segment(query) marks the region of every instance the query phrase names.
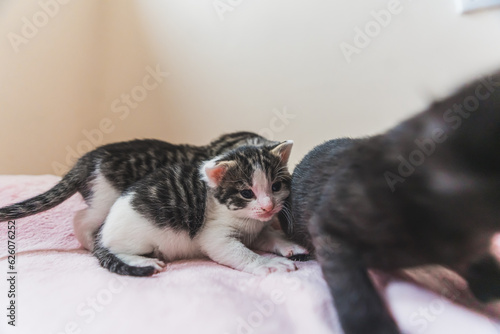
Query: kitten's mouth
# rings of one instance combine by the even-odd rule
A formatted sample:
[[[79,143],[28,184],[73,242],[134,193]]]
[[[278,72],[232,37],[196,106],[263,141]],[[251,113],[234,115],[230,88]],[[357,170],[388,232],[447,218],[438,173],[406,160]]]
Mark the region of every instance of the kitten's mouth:
[[[259,220],[260,219],[263,220],[267,220],[271,219],[274,215],[274,213],[272,212],[265,212],[258,215]]]
[[[257,219],[261,221],[268,221],[272,219],[274,215],[278,213],[281,209],[281,207],[277,207],[271,211],[267,212],[258,213],[256,216]]]

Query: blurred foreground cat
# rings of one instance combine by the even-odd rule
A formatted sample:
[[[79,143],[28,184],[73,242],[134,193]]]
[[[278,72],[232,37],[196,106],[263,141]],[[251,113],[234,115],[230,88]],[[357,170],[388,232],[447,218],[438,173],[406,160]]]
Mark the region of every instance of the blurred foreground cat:
[[[316,147],[298,164],[293,173],[290,199],[287,205],[293,214],[280,216],[283,228],[291,227],[293,239],[316,253],[335,303],[341,324],[346,334],[383,334],[400,333],[398,328],[374,287],[367,273],[368,268],[391,270],[434,264],[442,265],[458,273],[466,279],[473,294],[484,303],[500,298],[500,266],[490,252],[491,238],[500,228],[500,72],[491,77],[472,83],[445,100],[435,103],[427,110],[404,122],[382,135],[358,139],[345,138],[332,140]]]

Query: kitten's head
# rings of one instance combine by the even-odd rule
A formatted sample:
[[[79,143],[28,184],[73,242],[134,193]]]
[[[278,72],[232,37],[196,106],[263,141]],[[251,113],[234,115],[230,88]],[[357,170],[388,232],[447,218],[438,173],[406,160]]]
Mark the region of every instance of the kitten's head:
[[[202,178],[210,187],[215,198],[219,203],[224,205],[238,217],[243,218],[249,218],[262,221],[270,221],[275,214],[281,210],[285,199],[289,196],[291,176],[288,170],[287,165],[293,143],[292,141],[287,141],[271,146],[244,146],[229,152],[204,163],[201,168]]]

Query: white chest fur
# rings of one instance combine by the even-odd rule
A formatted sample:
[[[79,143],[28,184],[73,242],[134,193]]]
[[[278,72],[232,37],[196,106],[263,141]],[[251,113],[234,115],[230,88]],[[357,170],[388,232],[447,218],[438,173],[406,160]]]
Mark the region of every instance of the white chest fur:
[[[257,237],[263,241],[258,249],[265,251],[279,251],[280,240],[276,237],[276,233],[263,233],[269,229],[268,222],[236,217],[232,211],[212,200],[208,200],[204,226],[192,240],[188,231],[177,231],[169,227],[159,227],[134,210],[131,204],[132,195],[119,198],[113,206],[101,231],[101,244],[122,261],[131,266],[153,266],[158,271],[166,265],[157,259],[142,256],[152,253],[157,257],[167,261],[172,261],[180,259],[197,258],[206,256],[217,262],[236,269],[252,273],[256,272],[289,271],[297,269],[289,259],[275,257],[271,259],[261,256],[251,250],[247,247],[255,243]],[[290,246],[287,241],[281,240],[281,244],[286,248]],[[286,251],[287,256],[291,255]]]

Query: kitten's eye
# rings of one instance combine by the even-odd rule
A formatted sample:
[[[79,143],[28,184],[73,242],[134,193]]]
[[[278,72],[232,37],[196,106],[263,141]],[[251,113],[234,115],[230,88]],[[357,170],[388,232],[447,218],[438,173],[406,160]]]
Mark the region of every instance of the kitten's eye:
[[[250,199],[254,197],[254,194],[252,190],[246,189],[241,191],[240,190],[240,195],[245,198],[248,199]]]
[[[275,192],[279,191],[281,188],[282,184],[279,180],[277,183],[276,181],[273,185],[272,183],[272,191]]]

